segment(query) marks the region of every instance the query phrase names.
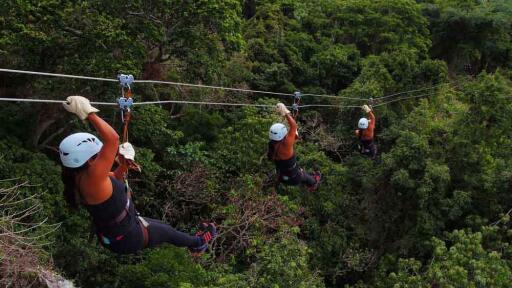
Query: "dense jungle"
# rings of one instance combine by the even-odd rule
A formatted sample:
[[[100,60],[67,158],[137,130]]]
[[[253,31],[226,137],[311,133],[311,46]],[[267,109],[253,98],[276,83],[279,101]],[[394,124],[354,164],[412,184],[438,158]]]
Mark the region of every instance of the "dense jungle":
[[[64,199],[58,148],[61,140],[71,133],[82,131],[97,134],[93,127],[54,103],[0,101],[0,287],[369,287],[511,287],[512,279],[512,85],[512,0],[209,0],[183,1],[173,0],[121,1],[1,0],[0,5],[0,68],[116,79],[118,74],[133,74],[135,82],[131,87],[134,101],[177,101],[256,104],[263,106],[233,106],[174,103],[134,106],[128,134],[142,172],[130,171],[128,179],[133,192],[133,200],[140,214],[160,220],[192,235],[201,221],[216,222],[218,233],[205,254],[193,258],[187,249],[167,244],[122,256],[102,247],[91,231],[91,220],[85,208],[71,209]],[[274,183],[275,167],[267,158],[269,127],[276,122],[287,122],[271,108],[279,102],[291,107],[296,90],[303,94],[297,118],[299,140],[295,145],[298,162],[306,172],[317,166],[323,177],[317,191]],[[122,92],[117,82],[0,72],[0,98],[65,100],[68,95],[81,95],[95,102],[115,102]],[[354,135],[365,104],[372,106],[376,118],[375,141],[379,151],[376,160],[360,154],[358,137]],[[100,110],[97,114],[119,131],[123,124],[118,106],[94,106]],[[155,80],[273,92],[277,94],[136,82],[140,80]]]

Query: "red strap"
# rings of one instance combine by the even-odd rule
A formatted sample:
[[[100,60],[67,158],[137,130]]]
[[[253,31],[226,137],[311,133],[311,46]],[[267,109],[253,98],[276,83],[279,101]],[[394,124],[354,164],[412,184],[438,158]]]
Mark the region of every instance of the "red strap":
[[[128,142],[128,126],[131,119],[131,112],[128,111],[124,113],[124,123],[122,133],[122,143],[124,143]]]
[[[131,112],[129,111],[125,111],[123,114],[123,121],[124,123],[122,133],[122,143],[128,142],[128,126],[131,119]],[[128,99],[132,98],[132,92],[130,88],[129,87],[127,91],[125,97]]]

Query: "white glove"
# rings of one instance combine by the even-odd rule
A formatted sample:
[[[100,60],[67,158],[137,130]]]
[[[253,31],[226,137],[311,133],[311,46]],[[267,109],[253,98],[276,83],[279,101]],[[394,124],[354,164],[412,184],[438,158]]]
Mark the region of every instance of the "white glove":
[[[362,108],[366,113],[369,113],[371,110],[371,108],[367,105],[363,105]]]
[[[98,112],[99,110],[95,108],[90,105],[90,101],[86,98],[82,96],[69,96],[63,104],[64,108],[68,111],[73,113],[77,115],[80,119],[85,120],[89,114],[94,112]]]
[[[276,110],[281,116],[285,116],[286,114],[290,113],[290,112],[283,103],[278,103],[276,106]]]
[[[129,142],[122,143],[124,144],[119,145],[119,154],[121,154],[125,159],[134,161],[135,153],[135,151],[133,147]]]

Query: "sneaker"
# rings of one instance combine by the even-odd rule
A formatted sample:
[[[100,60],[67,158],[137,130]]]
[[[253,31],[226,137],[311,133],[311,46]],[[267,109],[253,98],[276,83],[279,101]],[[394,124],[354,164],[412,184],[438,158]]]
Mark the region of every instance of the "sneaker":
[[[321,178],[322,178],[322,174],[319,172],[317,168],[316,168],[314,172],[313,171],[312,176],[316,181],[316,182],[313,186],[309,187],[308,188],[309,191],[312,192],[317,190],[320,184]]]
[[[208,248],[208,244],[217,234],[217,232],[216,227],[214,223],[201,223],[200,226],[200,230],[194,235],[202,238],[203,244],[200,246],[192,248],[189,248],[189,249],[193,256],[199,256],[205,252]]]

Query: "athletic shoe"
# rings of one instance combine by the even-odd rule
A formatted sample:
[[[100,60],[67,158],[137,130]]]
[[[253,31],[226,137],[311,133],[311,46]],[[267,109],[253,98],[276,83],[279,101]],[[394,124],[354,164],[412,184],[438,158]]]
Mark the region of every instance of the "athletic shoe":
[[[216,227],[214,223],[201,223],[200,226],[200,230],[194,235],[200,237],[202,240],[203,244],[197,247],[191,248],[189,248],[193,256],[198,256],[204,253],[208,248],[208,244],[217,234],[217,232]]]
[[[319,169],[314,169],[316,170],[312,173],[312,177],[315,179],[316,183],[312,186],[308,187],[309,192],[313,192],[317,190],[319,186],[321,181],[322,175],[318,170]]]

